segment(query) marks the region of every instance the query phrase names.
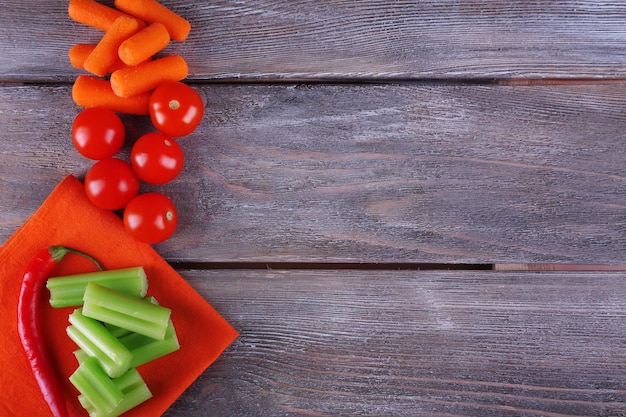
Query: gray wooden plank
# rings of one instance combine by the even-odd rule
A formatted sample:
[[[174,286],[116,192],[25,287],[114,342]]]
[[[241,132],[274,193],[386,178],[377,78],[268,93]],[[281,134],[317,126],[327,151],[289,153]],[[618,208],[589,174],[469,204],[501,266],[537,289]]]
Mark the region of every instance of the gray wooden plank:
[[[619,1],[602,2],[562,0],[540,3],[529,1],[466,1],[450,0],[396,1],[282,1],[270,0],[250,2],[219,1],[201,2],[168,0],[162,2],[191,21],[193,29],[187,42],[172,44],[165,52],[180,53],[190,62],[191,78],[220,80],[331,79],[404,79],[443,78],[447,79],[570,78],[624,78],[626,57],[623,45],[626,40],[623,22],[626,18],[626,5]],[[19,81],[72,80],[76,73],[67,60],[67,52],[74,43],[96,43],[102,34],[69,20],[66,10],[68,2],[50,1],[26,2],[11,0],[3,2],[3,12],[0,18],[0,80]]]
[[[615,416],[623,415],[626,398],[626,326],[626,277],[623,272],[581,273],[548,272],[544,273],[413,271],[195,271],[181,271],[184,277],[242,333],[232,346],[200,377],[166,413],[167,417],[200,416],[282,416],[286,415],[353,416]]]
[[[177,234],[158,248],[168,260],[179,262],[342,262],[529,263],[626,264],[626,168],[623,155],[625,146],[623,110],[626,94],[625,85],[505,86],[447,85],[435,84],[299,85],[196,85],[208,105],[204,121],[195,133],[180,140],[187,158],[182,175],[172,183],[157,187],[142,186],[142,191],[156,189],[169,194],[178,206],[181,220]],[[4,86],[0,88],[0,124],[4,141],[0,157],[2,240],[6,239],[35,210],[58,181],[69,173],[82,177],[91,163],[74,152],[69,136],[71,123],[79,109],[71,103],[70,86]],[[135,138],[151,129],[148,118],[126,117],[129,134],[122,157],[126,157]]]

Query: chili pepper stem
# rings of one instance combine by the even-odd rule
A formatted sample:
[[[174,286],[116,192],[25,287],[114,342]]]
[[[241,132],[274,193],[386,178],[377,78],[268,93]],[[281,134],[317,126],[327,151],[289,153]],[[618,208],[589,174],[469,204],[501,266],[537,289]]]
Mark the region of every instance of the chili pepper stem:
[[[102,271],[103,268],[99,261],[92,256],[88,254],[78,250],[63,246],[51,246],[48,250],[51,255],[57,264],[63,259],[63,257],[69,253],[73,253],[84,257],[88,259],[96,265],[98,269]]]

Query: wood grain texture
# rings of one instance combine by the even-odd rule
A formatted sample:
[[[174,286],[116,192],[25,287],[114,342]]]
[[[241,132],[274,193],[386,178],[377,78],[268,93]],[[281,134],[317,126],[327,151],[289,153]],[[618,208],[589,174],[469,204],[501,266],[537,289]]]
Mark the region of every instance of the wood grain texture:
[[[626,399],[626,327],[626,286],[624,273],[543,273],[388,271],[259,271],[182,271],[183,276],[241,332],[241,336],[210,369],[201,376],[164,416],[168,417],[207,416],[522,416],[623,416]]]
[[[456,0],[394,1],[286,1],[274,0],[246,2],[236,1],[198,1],[168,0],[163,3],[190,20],[193,28],[187,43],[173,43],[165,52],[180,53],[189,61],[192,79],[231,80],[310,80],[397,79],[622,78],[626,75],[625,31],[626,5],[620,1],[555,1],[545,2],[509,0],[470,1]],[[0,81],[67,81],[75,78],[75,71],[68,62],[67,51],[76,42],[97,42],[101,33],[68,20],[65,2],[26,2],[10,0],[2,2],[3,11],[0,18]]]
[[[626,167],[623,156],[625,146],[623,110],[626,92],[624,85],[576,85],[533,87],[421,84],[252,85],[196,85],[207,104],[206,117],[197,131],[180,141],[188,158],[181,177],[166,186],[141,188],[162,190],[178,204],[181,219],[177,234],[157,248],[171,262],[340,262],[531,263],[626,264]],[[69,85],[50,86],[5,86],[0,89],[0,123],[5,138],[0,158],[2,228],[0,234],[3,241],[28,218],[58,181],[70,172],[81,178],[92,163],[74,152],[69,137],[71,122],[79,110],[71,101]],[[147,118],[126,118],[129,134],[122,158],[139,135],[151,129]]]
[[[163,53],[179,53],[190,63],[190,81],[208,104],[200,129],[180,141],[187,159],[183,174],[171,184],[141,189],[163,191],[177,203],[181,220],[176,236],[155,247],[242,335],[172,406],[164,417],[231,416],[464,416],[499,417],[626,416],[626,167],[624,163],[626,87],[626,3],[617,1],[437,0],[202,1],[162,0],[193,23],[188,42],[171,44]],[[68,20],[66,2],[27,2],[1,1],[0,28],[0,243],[6,240],[37,209],[56,184],[70,172],[81,179],[92,163],[76,154],[70,140],[71,123],[80,109],[71,100],[71,83],[80,72],[71,67],[66,53],[74,43],[96,43],[102,34]],[[147,118],[125,116],[128,138],[120,156],[126,158],[135,139],[152,129]],[[471,271],[471,267],[490,266],[526,271]],[[416,270],[427,263],[458,270]]]

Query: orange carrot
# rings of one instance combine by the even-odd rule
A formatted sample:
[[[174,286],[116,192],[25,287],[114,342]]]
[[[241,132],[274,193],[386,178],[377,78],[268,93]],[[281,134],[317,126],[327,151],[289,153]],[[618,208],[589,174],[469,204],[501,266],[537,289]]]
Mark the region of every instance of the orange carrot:
[[[120,44],[125,40],[137,32],[139,28],[136,19],[125,16],[121,16],[116,19],[84,62],[84,69],[98,76],[103,76],[110,73],[116,62],[119,58],[118,51]]]
[[[112,73],[110,79],[111,86],[116,95],[123,97],[128,97],[148,92],[154,89],[163,82],[168,80],[179,81],[187,77],[188,73],[188,66],[185,60],[179,55],[171,55],[140,64],[141,65],[118,70]]]
[[[69,51],[68,55],[69,55],[70,62],[75,68],[80,69],[84,69],[84,63],[87,58],[91,52],[95,49],[96,45],[88,44],[75,44]],[[115,63],[111,69],[111,72],[120,69],[128,67],[121,59],[117,59]]]
[[[77,77],[72,90],[72,96],[75,103],[82,107],[104,107],[116,112],[127,114],[142,115],[149,115],[149,105],[150,93],[142,94],[126,98],[119,97],[113,92],[110,82],[104,79],[86,75],[82,75]]]
[[[133,66],[138,65],[166,47],[170,42],[170,36],[166,27],[161,23],[157,22],[149,25],[124,41],[123,41],[118,50],[119,58],[128,65]]]
[[[123,15],[128,16],[127,14],[121,11],[97,2],[93,0],[70,0],[68,6],[68,13],[71,19],[77,22],[106,32],[109,28],[118,17]],[[140,22],[140,26],[144,27],[146,23]]]
[[[162,22],[168,30],[171,38],[177,41],[184,41],[187,37],[190,31],[191,27],[190,23],[185,19],[160,3],[156,0],[115,0],[114,4],[119,9],[148,23]]]
[[[76,44],[71,47],[68,53],[70,62],[75,68],[82,69],[84,68],[84,62],[90,53],[95,49],[95,45],[89,44]]]

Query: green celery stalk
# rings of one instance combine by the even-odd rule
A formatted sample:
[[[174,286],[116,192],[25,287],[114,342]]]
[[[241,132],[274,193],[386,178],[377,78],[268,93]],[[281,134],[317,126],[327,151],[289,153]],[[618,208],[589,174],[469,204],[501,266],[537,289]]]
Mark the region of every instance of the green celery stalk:
[[[73,353],[76,359],[79,364],[83,362],[85,358],[89,357],[89,356],[85,351],[81,349],[78,349],[73,352]]]
[[[57,308],[75,306],[81,306],[83,303],[84,292],[88,282],[95,282],[105,287],[110,288],[138,297],[143,297],[147,294],[148,284],[147,277],[144,268],[141,266],[128,268],[93,272],[48,278],[46,285],[50,293],[50,298],[49,302],[51,306]]]
[[[74,386],[89,402],[93,407],[93,409],[102,415],[106,415],[113,410],[121,403],[124,396],[120,389],[109,377],[104,371],[97,360],[92,357],[86,357],[76,370],[70,377],[70,381]]]
[[[128,334],[132,333],[132,332],[126,329],[107,323],[103,323],[106,328],[110,331],[112,335],[119,339],[121,337]]]
[[[87,317],[83,314],[82,309],[78,308],[69,317],[70,326],[66,329],[68,336],[88,355],[97,359],[108,375],[113,378],[121,375],[129,369],[132,358],[131,352],[116,338],[105,328],[103,324],[92,318]]]
[[[120,389],[123,395],[122,399],[115,408],[105,414],[98,411],[94,405],[86,395],[80,394],[78,398],[80,403],[88,412],[91,417],[116,417],[135,407],[144,402],[153,396],[147,385],[139,373],[135,368],[131,368],[129,371],[120,377],[112,380],[115,385]]]
[[[92,282],[87,284],[84,297],[83,314],[88,317],[141,334],[159,340],[164,340],[171,313],[171,309],[154,304],[149,301],[131,296],[118,291],[107,288]]]
[[[132,355],[131,367],[137,367],[151,361],[170,353],[174,352],[180,349],[179,341],[175,329],[171,320],[170,320],[163,340],[158,340],[136,333],[130,333],[121,337],[118,339],[122,344],[128,348]]]
[[[123,336],[134,333],[128,330],[108,323],[104,323],[105,327],[117,338],[119,339]],[[154,296],[148,296],[150,297],[145,297],[144,300],[148,301],[154,304],[158,304],[158,302]]]

